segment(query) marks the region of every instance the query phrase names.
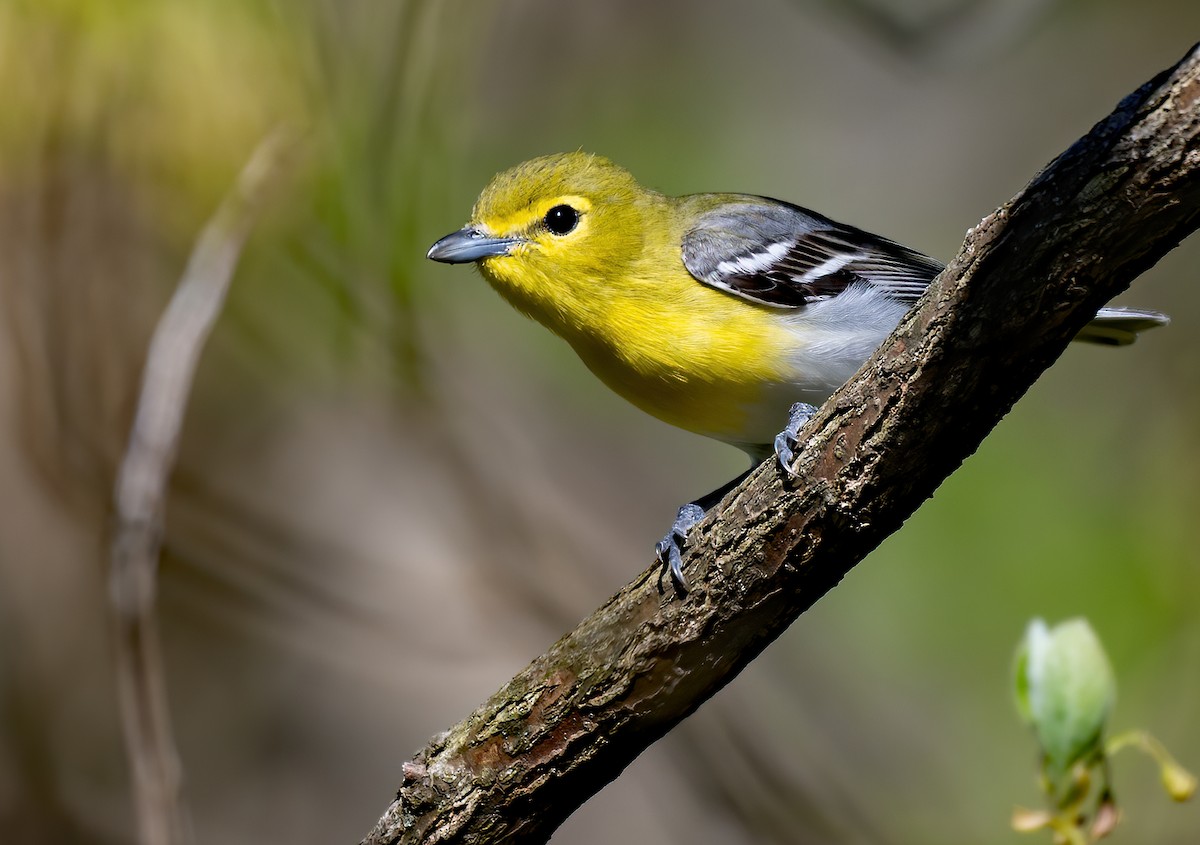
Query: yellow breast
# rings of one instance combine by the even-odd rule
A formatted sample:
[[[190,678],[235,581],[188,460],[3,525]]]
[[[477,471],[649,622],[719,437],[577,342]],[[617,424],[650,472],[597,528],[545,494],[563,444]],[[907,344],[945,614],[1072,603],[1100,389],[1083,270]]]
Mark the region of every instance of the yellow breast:
[[[791,363],[800,344],[777,310],[756,305],[703,286],[689,277],[681,284],[657,285],[658,296],[628,296],[610,300],[607,308],[571,330],[561,332],[592,371],[617,393],[659,419],[687,430],[735,444],[768,444],[785,421],[787,408],[796,397]]]

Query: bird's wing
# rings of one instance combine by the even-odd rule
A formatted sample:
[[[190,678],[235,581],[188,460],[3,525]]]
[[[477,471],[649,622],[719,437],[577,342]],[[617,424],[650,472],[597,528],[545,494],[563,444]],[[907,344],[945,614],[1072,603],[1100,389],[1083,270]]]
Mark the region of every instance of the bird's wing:
[[[803,208],[767,198],[740,197],[703,214],[683,238],[682,255],[687,270],[700,282],[751,301],[782,308],[795,308],[837,295],[855,282],[879,286],[898,301],[915,302],[944,265],[897,243],[836,222]]]

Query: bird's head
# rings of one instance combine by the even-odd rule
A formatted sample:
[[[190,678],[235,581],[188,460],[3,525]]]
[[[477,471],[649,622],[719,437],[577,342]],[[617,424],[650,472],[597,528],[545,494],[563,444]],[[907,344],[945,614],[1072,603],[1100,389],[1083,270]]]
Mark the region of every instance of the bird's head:
[[[579,310],[603,307],[614,281],[628,278],[629,266],[641,256],[647,214],[658,195],[639,186],[629,173],[601,156],[578,152],[538,157],[496,175],[478,198],[467,226],[434,243],[427,257],[445,263],[475,262],[486,279],[516,307],[561,333],[565,322],[579,319]]]

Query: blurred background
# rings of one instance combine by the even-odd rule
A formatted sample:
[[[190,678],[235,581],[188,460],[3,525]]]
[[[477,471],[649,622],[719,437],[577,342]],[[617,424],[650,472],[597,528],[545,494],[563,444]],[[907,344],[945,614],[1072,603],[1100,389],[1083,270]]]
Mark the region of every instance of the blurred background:
[[[145,345],[199,232],[259,140],[278,124],[308,128],[308,154],[283,182],[250,241],[195,384],[169,498],[160,607],[171,699],[198,843],[355,842],[372,826],[400,783],[400,765],[433,734],[455,722],[643,567],[678,506],[744,469],[740,452],[669,428],[612,397],[555,337],[511,311],[473,271],[425,262],[427,245],[465,222],[475,195],[494,172],[537,154],[580,148],[606,154],[661,191],[736,190],[786,198],[948,259],[966,232],[1131,91],[1179,58],[1200,33],[1200,5],[1191,0],[778,0],[573,3],[392,0],[5,0],[0,14],[0,842],[128,843],[134,833],[115,697],[104,584],[113,477],[130,421]],[[1194,237],[1136,283],[1120,302],[1169,311],[1175,322],[1128,349],[1072,348],[936,496],[738,679],[566,823],[555,841],[734,843],[1015,843],[1007,819],[1015,803],[1037,805],[1034,746],[1012,711],[1010,656],[1030,616],[1087,615],[1108,646],[1121,686],[1114,727],[1149,727],[1192,769],[1200,767],[1200,286],[1200,243]],[[1200,805],[1171,806],[1149,761],[1120,756],[1115,787],[1128,818],[1112,842],[1194,843]]]

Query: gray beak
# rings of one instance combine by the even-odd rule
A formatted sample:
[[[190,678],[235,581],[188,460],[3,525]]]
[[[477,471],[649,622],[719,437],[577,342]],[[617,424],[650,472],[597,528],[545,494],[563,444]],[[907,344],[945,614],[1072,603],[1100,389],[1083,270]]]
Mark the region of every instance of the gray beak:
[[[427,254],[428,258],[439,262],[451,264],[473,262],[484,258],[508,254],[513,248],[523,242],[521,238],[499,238],[487,236],[469,226],[442,238],[432,245]]]

